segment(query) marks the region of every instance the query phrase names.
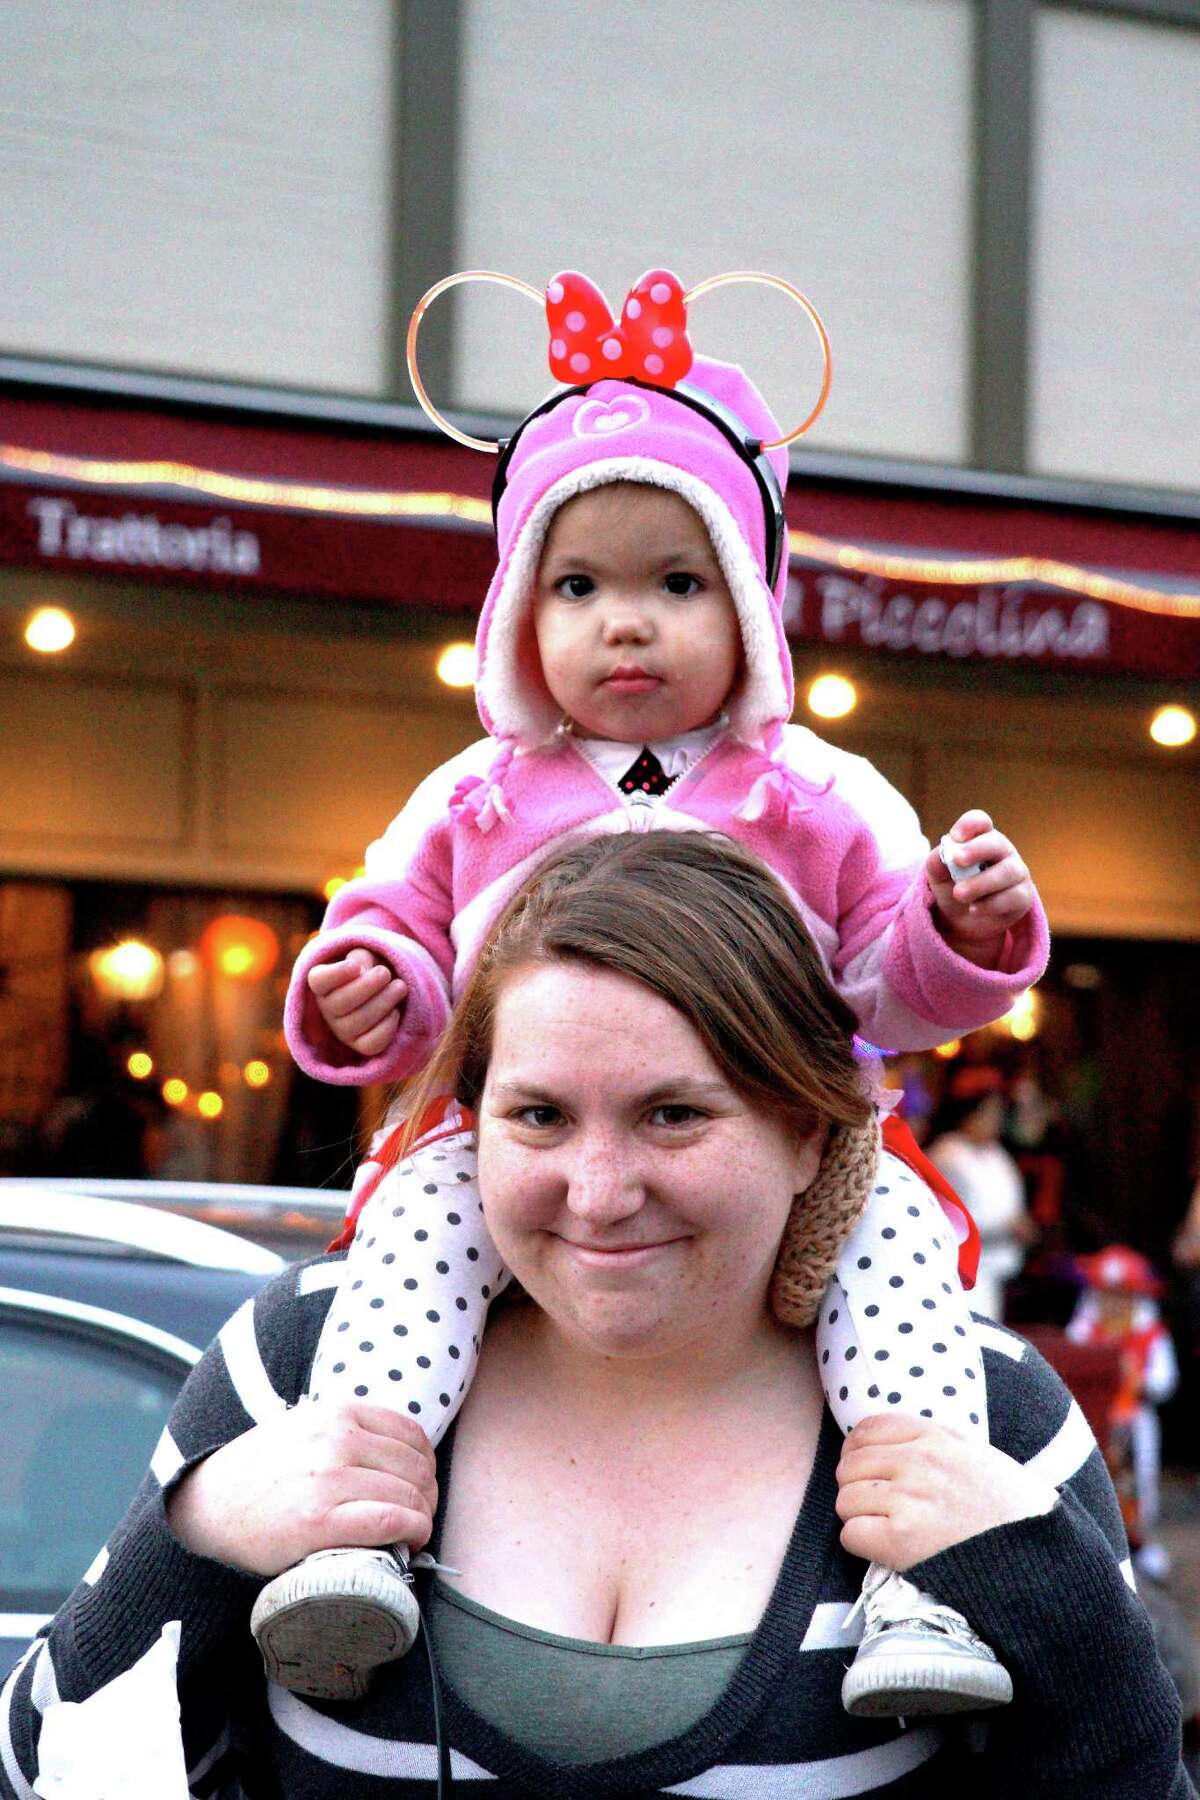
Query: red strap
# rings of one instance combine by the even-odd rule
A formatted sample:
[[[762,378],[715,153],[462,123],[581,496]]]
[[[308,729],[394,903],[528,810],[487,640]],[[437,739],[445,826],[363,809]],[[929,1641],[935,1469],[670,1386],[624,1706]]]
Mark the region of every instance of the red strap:
[[[884,1148],[899,1158],[932,1190],[954,1228],[958,1246],[958,1272],[963,1288],[968,1291],[974,1286],[978,1270],[980,1241],[978,1229],[967,1208],[945,1177],[922,1152],[906,1123],[894,1113],[883,1120],[882,1135]]]
[[[399,1159],[400,1146],[409,1128],[410,1121],[405,1120],[396,1126],[384,1140],[373,1160],[377,1166],[369,1179],[353,1194],[341,1229],[327,1247],[327,1253],[348,1248],[354,1237],[358,1218],[384,1177]],[[432,1100],[420,1115],[408,1154],[474,1128],[474,1114],[447,1094]]]

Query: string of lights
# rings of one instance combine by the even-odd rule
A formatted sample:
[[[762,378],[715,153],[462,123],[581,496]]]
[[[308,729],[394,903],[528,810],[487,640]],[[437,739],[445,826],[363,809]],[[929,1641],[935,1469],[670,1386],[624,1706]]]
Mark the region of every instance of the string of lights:
[[[451,519],[490,526],[491,510],[488,501],[449,492],[360,489],[241,476],[170,460],[142,461],[84,458],[7,445],[0,445],[0,466],[18,474],[108,488],[143,489],[175,488],[186,496],[195,494],[252,507],[370,518],[410,517]]]
[[[150,943],[134,936],[99,948],[87,957],[87,966],[98,993],[109,1003],[135,1007],[157,1001],[168,983],[184,988],[202,978],[205,968],[211,977],[239,985],[256,985],[273,972],[282,947],[272,926],[250,914],[222,914],[210,920],[201,933],[195,948],[178,948],[165,955]],[[243,1087],[259,1093],[274,1081],[276,1060],[287,1051],[281,1031],[259,1032],[260,1051],[244,1061],[224,1060],[207,1082],[190,1082],[177,1072],[163,1076],[152,1053],[141,1047],[125,1057],[125,1072],[139,1084],[154,1081],[164,1102],[175,1111],[211,1123],[221,1119],[234,1092]]]
[[[492,508],[485,499],[444,491],[362,489],[242,476],[171,460],[137,461],[77,457],[6,444],[0,446],[0,471],[109,489],[177,489],[184,497],[197,495],[252,507],[368,519],[417,518],[489,526]],[[895,581],[970,587],[991,584],[1031,583],[1078,594],[1115,606],[1167,617],[1200,620],[1200,592],[1170,592],[1046,557],[964,558],[885,552],[791,528],[788,539],[792,555],[825,565]]]
[[[788,532],[792,554],[818,562],[895,581],[970,586],[1028,583],[1068,590],[1109,604],[1167,616],[1200,619],[1200,593],[1168,593],[1053,559],[1031,556],[999,558],[944,559],[873,551],[792,528]]]

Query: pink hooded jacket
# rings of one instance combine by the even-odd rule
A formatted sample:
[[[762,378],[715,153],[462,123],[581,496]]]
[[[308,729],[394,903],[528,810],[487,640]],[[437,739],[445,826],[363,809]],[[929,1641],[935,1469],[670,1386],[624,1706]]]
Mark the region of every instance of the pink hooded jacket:
[[[356,1084],[404,1079],[427,1060],[494,917],[540,862],[571,838],[632,829],[712,829],[732,837],[762,858],[783,882],[867,1040],[888,1049],[923,1049],[999,1018],[1046,967],[1049,934],[1039,902],[1009,935],[1000,969],[981,970],[952,951],[935,927],[923,865],[929,849],[910,804],[867,762],[788,722],[793,702],[792,666],[781,619],[787,557],[772,592],[764,575],[766,529],[762,496],[752,469],[716,424],[666,391],[604,379],[530,418],[517,441],[497,517],[499,560],[479,621],[477,703],[487,736],[428,776],[366,857],[366,874],[340,889],[294,970],[284,1010],[287,1039],[300,1068],[329,1083]],[[542,679],[532,629],[532,590],[545,533],[557,508],[576,494],[616,481],[645,482],[678,492],[704,520],[733,598],[744,644],[744,671],[715,741],[654,806],[631,801],[602,776],[576,745]],[[403,976],[409,989],[400,1029],[384,1053],[366,1060],[334,1041],[306,988],[309,968],[365,947]],[[763,440],[779,435],[764,402],[740,369],[697,357],[687,387],[715,399]],[[787,453],[771,452],[772,465],[786,490]]]

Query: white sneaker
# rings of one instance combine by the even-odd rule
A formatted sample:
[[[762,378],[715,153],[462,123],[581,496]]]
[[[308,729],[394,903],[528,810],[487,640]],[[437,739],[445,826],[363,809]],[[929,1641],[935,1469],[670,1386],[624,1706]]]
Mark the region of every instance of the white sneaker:
[[[1010,1675],[959,1612],[938,1602],[896,1572],[872,1562],[865,1575],[860,1603],[865,1611],[865,1634],[841,1687],[844,1710],[855,1716],[897,1716],[945,1714],[985,1709],[1010,1703],[1013,1691]]]
[[[294,1692],[314,1698],[348,1700],[364,1697],[375,1667],[404,1656],[414,1643],[421,1620],[404,1550],[347,1548],[318,1552],[276,1577],[261,1590],[250,1619],[269,1679]]]

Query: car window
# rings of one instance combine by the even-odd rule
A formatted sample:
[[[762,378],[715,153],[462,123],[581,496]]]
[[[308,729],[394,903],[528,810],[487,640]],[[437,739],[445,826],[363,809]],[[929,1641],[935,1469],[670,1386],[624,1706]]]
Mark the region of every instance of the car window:
[[[0,1611],[53,1612],[86,1570],[120,1518],[140,1482],[187,1369],[174,1370],[164,1356],[64,1320],[28,1321],[0,1312]]]

